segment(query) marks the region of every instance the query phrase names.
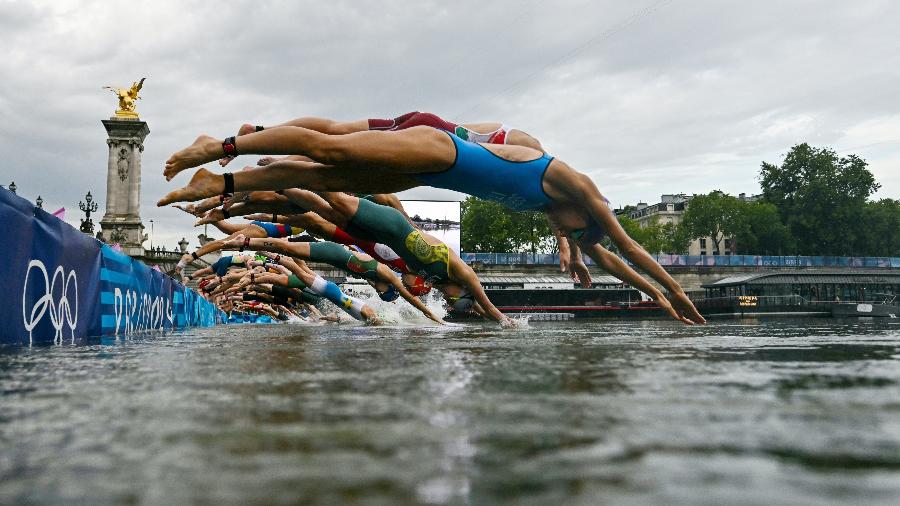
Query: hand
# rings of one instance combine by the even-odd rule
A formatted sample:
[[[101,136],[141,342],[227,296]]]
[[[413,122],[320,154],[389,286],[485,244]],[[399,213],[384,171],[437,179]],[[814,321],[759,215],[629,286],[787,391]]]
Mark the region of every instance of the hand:
[[[686,320],[692,323],[701,324],[705,324],[706,322],[705,318],[701,315],[692,302],[685,293],[683,291],[673,294],[670,293],[669,296],[672,302],[672,305],[682,321]]]
[[[590,288],[592,282],[592,278],[589,269],[583,261],[577,261],[570,264],[571,274],[572,279],[577,283],[579,283],[582,288]]]
[[[661,293],[660,293],[654,297],[654,300],[659,307],[667,314],[674,319],[682,322],[688,325],[694,324],[691,321],[681,317],[666,297]]]
[[[560,254],[560,272],[563,273],[567,272],[569,269],[570,264],[570,260],[569,255],[564,255]]]
[[[270,164],[278,160],[278,158],[277,158],[269,156],[268,157],[264,157],[258,160],[257,163],[258,166],[265,166]]]

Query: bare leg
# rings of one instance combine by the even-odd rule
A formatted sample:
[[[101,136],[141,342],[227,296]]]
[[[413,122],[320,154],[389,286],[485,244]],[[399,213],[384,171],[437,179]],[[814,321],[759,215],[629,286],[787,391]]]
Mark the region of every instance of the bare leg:
[[[397,132],[367,131],[344,135],[328,135],[298,127],[281,127],[241,136],[236,143],[238,153],[251,154],[276,154],[303,155],[325,164],[355,167],[374,167],[393,172],[412,174],[445,170],[454,162],[456,153],[453,143],[446,134],[430,127],[417,127]],[[168,180],[183,170],[216,160],[224,155],[222,141],[208,136],[200,136],[188,147],[172,155],[166,163],[164,174]]]
[[[356,213],[359,207],[359,197],[354,196],[343,192],[322,192],[321,195],[330,205],[333,210],[341,217],[341,223],[334,222],[344,227]]]
[[[323,118],[309,117],[303,117],[286,122],[271,126],[264,127],[265,130],[281,127],[288,126],[300,127],[331,135],[340,135],[368,130],[368,120],[360,120],[349,122],[339,122]],[[256,125],[244,124],[239,128],[237,136],[241,136],[256,132]],[[234,157],[227,156],[219,160],[221,167],[227,165]],[[266,165],[265,162],[259,165]]]
[[[296,206],[286,202],[254,202],[249,202],[236,204],[229,209],[229,216],[233,217],[238,216],[243,216],[254,213],[262,213],[270,215],[268,219],[263,218],[259,221],[270,221],[271,214],[288,215],[296,214],[303,211],[297,209]],[[212,209],[195,222],[195,226],[212,223],[226,219],[223,209]]]
[[[314,212],[295,215],[288,215],[278,216],[278,223],[282,223],[288,225],[303,228],[308,232],[327,240],[332,240],[337,228],[336,224],[323,218]],[[245,217],[251,220],[266,220],[268,215],[262,214],[253,214]],[[269,220],[272,217],[268,216]]]
[[[233,250],[244,246],[244,249],[256,251],[259,250],[272,252],[306,260],[310,255],[310,247],[309,243],[292,243],[281,239],[255,238],[236,233],[235,236],[229,238],[223,241],[222,249],[228,249]],[[247,237],[251,238],[248,245],[244,243]]]
[[[312,191],[297,188],[293,189],[287,189],[283,191],[284,196],[297,205],[307,210],[314,212],[325,219],[336,223],[340,216],[333,210],[328,202],[320,196]]]
[[[240,231],[251,225],[247,224],[233,224],[223,220],[219,220],[211,223],[222,232],[230,235]]]
[[[403,206],[402,203],[398,197],[392,193],[388,193],[386,194],[377,194],[373,195],[375,202],[381,205],[391,207],[397,210],[408,220],[410,219]]]
[[[358,120],[347,122],[339,122],[323,118],[311,117],[302,117],[270,127],[266,127],[266,129],[282,126],[292,126],[305,128],[327,134],[334,135],[341,135],[368,130],[368,120]]]
[[[337,191],[393,193],[421,185],[414,177],[375,169],[364,171],[351,168],[336,167],[302,162],[278,162],[267,167],[234,173],[235,191],[260,190],[275,190],[299,187],[316,191]],[[189,202],[221,194],[224,190],[224,177],[202,168],[196,172],[187,186],[181,189],[171,192],[158,201],[157,205],[162,206],[177,202]]]

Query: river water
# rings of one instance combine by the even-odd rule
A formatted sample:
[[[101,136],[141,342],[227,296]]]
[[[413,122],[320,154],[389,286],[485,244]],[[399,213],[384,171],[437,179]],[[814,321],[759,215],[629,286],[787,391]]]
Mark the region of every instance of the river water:
[[[718,320],[700,328],[660,321],[533,322],[528,329],[506,330],[480,324],[444,329],[413,327],[370,328],[347,325],[233,325],[103,344],[0,349],[0,503],[77,503],[530,504],[653,504],[896,503],[900,496],[900,319],[842,319]]]

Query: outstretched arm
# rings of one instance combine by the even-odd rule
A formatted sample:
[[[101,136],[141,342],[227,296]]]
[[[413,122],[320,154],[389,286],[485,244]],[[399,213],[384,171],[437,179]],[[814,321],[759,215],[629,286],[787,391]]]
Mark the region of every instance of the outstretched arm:
[[[577,244],[572,244],[569,246],[570,250],[570,257],[569,264],[570,274],[573,280],[580,284],[582,288],[590,288],[592,282],[592,278],[589,270],[582,257],[582,252],[580,248]]]
[[[560,261],[560,271],[564,273],[569,270],[571,250],[567,238],[564,233],[564,232],[554,227],[553,234],[557,241]]]
[[[195,226],[212,223],[223,220],[229,217],[242,216],[255,213],[262,213],[269,214],[269,219],[273,213],[282,214],[293,214],[299,212],[297,207],[287,201],[261,202],[252,201],[237,203],[231,206],[226,213],[223,209],[214,208],[201,215],[200,219],[195,222]],[[266,218],[260,221],[272,221]]]
[[[399,294],[408,302],[430,319],[440,324],[446,323],[434,315],[430,309],[419,299],[411,294],[406,288],[399,277],[395,276],[391,270],[383,264],[378,264],[377,270],[382,279],[390,283]]]
[[[452,280],[467,288],[469,292],[484,311],[488,317],[505,326],[512,325],[512,320],[498,310],[488,298],[475,272],[458,257],[451,258],[453,274]]]
[[[231,235],[242,231],[251,225],[246,223],[242,224],[233,224],[223,220],[219,220],[211,223],[213,225],[222,232],[226,234]]]
[[[693,324],[693,321],[676,312],[664,294],[623,261],[618,256],[604,248],[599,244],[594,244],[586,248],[586,253],[597,262],[602,268],[616,277],[648,295],[671,317],[689,325]]]
[[[592,182],[587,178],[597,195],[593,199],[584,194],[584,203],[588,208],[593,219],[602,226],[612,241],[626,258],[646,272],[669,292],[672,305],[682,321],[686,319],[694,323],[706,323],[705,319],[699,313],[682,288],[636,241],[629,237]]]

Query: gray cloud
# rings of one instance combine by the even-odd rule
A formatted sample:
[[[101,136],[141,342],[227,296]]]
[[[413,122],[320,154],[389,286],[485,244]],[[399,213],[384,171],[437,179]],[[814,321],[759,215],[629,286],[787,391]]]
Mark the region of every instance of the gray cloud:
[[[164,159],[202,132],[225,136],[243,122],[272,123],[306,114],[345,119],[394,116],[418,108],[463,121],[504,121],[533,133],[557,156],[590,175],[616,205],[653,200],[668,192],[758,191],[756,176],[761,160],[777,162],[794,143],[809,142],[863,155],[883,186],[879,196],[900,197],[900,109],[895,90],[900,88],[900,39],[893,34],[900,18],[900,6],[891,2],[784,2],[756,5],[743,2],[682,1],[637,3],[580,1],[516,2],[148,2],[135,5],[110,2],[0,2],[0,33],[4,33],[5,58],[0,61],[0,184],[15,179],[23,197],[43,196],[47,207],[77,208],[77,201],[88,189],[105,202],[105,133],[99,121],[113,113],[115,99],[99,87],[148,77],[138,109],[151,128],[143,157],[144,223],[153,218],[157,242],[171,246],[184,235],[192,239],[191,219],[176,210],[154,208],[156,198],[174,187],[160,176]],[[407,196],[444,198],[453,194],[420,188]]]

